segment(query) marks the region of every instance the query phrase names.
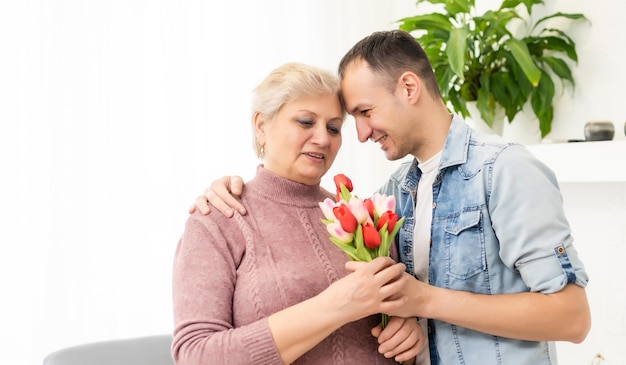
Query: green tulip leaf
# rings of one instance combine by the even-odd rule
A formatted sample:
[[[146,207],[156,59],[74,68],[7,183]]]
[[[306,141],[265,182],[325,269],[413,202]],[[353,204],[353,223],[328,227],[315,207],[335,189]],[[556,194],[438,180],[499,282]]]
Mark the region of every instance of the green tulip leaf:
[[[355,232],[355,237],[356,251],[355,253],[359,260],[360,261],[371,261],[372,259],[370,252],[364,244],[363,237],[362,228],[359,223]]]
[[[359,260],[359,258],[356,252],[356,248],[352,246],[341,241],[335,237],[330,236],[329,239],[337,246],[341,249],[348,255],[351,260]]]

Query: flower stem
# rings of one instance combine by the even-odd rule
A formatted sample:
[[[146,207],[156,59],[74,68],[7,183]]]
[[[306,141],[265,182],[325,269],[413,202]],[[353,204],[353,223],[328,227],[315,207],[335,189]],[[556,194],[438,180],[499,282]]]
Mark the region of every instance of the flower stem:
[[[382,321],[381,319],[382,329],[384,329],[386,327],[390,320],[389,315],[385,314],[382,314]]]
[[[381,321],[382,329],[384,329],[387,325],[389,323],[390,317],[389,315],[383,313],[381,316],[382,317]],[[402,362],[397,362],[400,364],[402,364]]]

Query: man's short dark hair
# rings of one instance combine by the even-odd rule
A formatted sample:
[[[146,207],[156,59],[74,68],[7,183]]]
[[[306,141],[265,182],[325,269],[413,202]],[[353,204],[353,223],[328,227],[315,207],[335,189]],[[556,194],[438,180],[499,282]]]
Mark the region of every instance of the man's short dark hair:
[[[440,91],[431,65],[426,54],[421,46],[410,33],[400,30],[391,30],[389,31],[377,31],[359,41],[344,55],[339,64],[338,71],[339,77],[343,79],[346,68],[354,61],[360,59],[366,61],[373,71],[386,77],[389,88],[393,91],[401,74],[407,71],[415,73],[425,84],[427,89],[434,98],[441,97]]]

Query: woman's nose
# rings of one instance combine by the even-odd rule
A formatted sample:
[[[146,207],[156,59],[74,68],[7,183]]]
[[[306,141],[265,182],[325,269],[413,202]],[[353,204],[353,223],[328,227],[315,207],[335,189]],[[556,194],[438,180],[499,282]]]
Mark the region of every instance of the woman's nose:
[[[315,129],[313,137],[313,142],[319,145],[324,146],[328,145],[330,142],[330,138],[329,133],[325,126],[321,126],[317,128],[315,128]]]

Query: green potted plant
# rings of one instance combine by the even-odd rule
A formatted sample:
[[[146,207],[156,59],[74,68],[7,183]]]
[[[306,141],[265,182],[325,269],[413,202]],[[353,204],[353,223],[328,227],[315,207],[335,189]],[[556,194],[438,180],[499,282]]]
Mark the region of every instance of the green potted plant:
[[[399,19],[399,28],[414,35],[429,57],[445,102],[457,113],[466,118],[470,116],[466,103],[474,101],[482,119],[489,127],[493,125],[497,108],[503,108],[509,124],[529,101],[538,120],[542,139],[550,132],[553,118],[553,100],[555,93],[555,80],[560,80],[563,85],[568,81],[573,88],[575,84],[568,62],[578,62],[575,42],[562,30],[547,27],[548,20],[558,18],[573,20],[586,19],[583,14],[558,12],[533,21],[531,16],[534,5],[545,3],[541,0],[503,0],[498,10],[488,10],[483,14],[477,14],[474,0],[417,0],[417,5],[424,2],[443,6],[441,11]]]

